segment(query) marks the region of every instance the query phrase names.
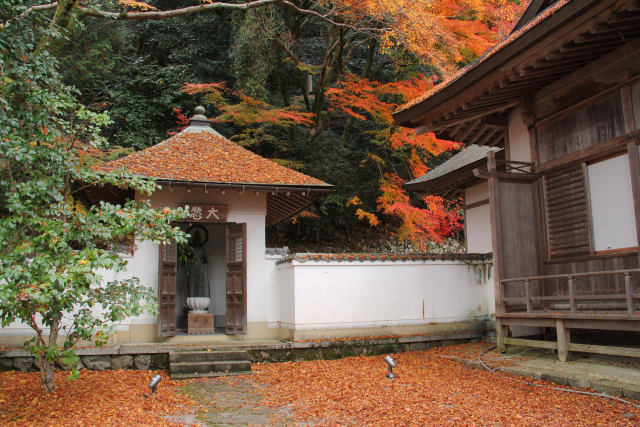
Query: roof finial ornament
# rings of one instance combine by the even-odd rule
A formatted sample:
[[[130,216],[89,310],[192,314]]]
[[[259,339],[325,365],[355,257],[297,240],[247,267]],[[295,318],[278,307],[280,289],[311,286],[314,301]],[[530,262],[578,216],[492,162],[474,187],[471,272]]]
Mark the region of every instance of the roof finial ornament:
[[[190,132],[194,132],[198,133],[203,131],[212,132],[216,133],[212,128],[210,120],[206,117],[205,112],[205,108],[202,106],[197,106],[194,110],[194,114],[191,118],[189,122],[189,126],[184,131]]]

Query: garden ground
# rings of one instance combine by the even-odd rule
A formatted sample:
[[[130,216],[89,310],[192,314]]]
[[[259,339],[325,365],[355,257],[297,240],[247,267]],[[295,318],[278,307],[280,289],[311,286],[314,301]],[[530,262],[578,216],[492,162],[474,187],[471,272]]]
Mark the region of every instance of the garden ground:
[[[385,379],[386,366],[381,356],[253,365],[254,375],[173,382],[164,377],[157,397],[146,398],[148,380],[154,372],[127,371],[83,372],[78,380],[69,383],[64,379],[65,373],[58,373],[56,393],[49,395],[42,394],[37,373],[0,373],[0,425],[160,425],[164,424],[237,425],[335,425],[342,424],[427,425],[541,425],[639,425],[640,407],[637,401],[627,399],[631,404],[604,398],[561,391],[559,385],[544,381],[475,368],[448,358],[452,356],[467,360],[475,360],[489,345],[479,343],[437,348],[422,352],[408,352],[395,355],[397,379]],[[490,354],[483,359],[493,367],[513,364],[528,358],[528,353],[503,359]]]

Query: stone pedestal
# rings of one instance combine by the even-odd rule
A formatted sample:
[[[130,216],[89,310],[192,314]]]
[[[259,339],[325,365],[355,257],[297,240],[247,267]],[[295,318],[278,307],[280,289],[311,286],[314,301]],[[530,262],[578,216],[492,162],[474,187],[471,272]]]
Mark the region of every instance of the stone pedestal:
[[[210,313],[188,313],[187,330],[188,334],[214,334],[214,314]]]

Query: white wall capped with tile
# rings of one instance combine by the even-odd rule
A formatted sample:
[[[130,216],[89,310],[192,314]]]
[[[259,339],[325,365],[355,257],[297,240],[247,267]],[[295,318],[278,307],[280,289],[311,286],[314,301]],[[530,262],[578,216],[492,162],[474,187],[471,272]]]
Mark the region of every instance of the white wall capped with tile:
[[[280,281],[281,323],[283,327],[299,330],[349,328],[366,328],[386,326],[414,325],[482,320],[486,320],[494,311],[492,268],[490,262],[474,261],[311,261],[303,262],[292,260],[279,265]]]

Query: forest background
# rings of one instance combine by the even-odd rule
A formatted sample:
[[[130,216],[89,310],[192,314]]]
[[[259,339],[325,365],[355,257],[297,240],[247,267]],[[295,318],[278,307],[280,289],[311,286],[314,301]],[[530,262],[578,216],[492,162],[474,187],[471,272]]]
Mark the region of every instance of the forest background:
[[[224,9],[161,20],[122,21],[83,16],[70,30],[69,39],[55,48],[65,82],[78,88],[80,102],[95,112],[107,112],[113,121],[102,131],[111,148],[97,157],[106,161],[160,142],[185,125],[195,106],[204,103],[217,131],[254,152],[334,185],[336,191],[290,220],[266,231],[268,246],[289,246],[296,251],[399,251],[432,249],[449,236],[449,242],[461,239],[461,201],[407,194],[401,184],[421,175],[454,154],[461,146],[394,126],[391,116],[394,109],[455,74],[508,34],[528,2],[514,0],[334,1],[295,1],[296,7],[318,14],[303,13],[279,3],[244,11]],[[112,6],[112,10],[129,9],[142,11],[167,10],[200,4],[195,0],[157,0],[143,3],[126,0]]]

